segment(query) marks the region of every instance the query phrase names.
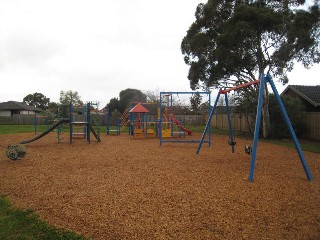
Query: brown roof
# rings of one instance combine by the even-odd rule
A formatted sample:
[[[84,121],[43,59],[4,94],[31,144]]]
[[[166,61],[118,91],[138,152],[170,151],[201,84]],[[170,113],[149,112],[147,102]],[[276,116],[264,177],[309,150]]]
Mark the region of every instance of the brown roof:
[[[313,86],[297,85],[290,85],[280,94],[282,95],[286,94],[289,90],[291,90],[304,99],[314,106],[316,107],[320,106],[320,85]]]
[[[27,105],[26,103],[13,101],[10,101],[6,102],[0,103],[0,110],[25,110],[30,111],[41,112],[41,109],[36,108],[32,106]]]

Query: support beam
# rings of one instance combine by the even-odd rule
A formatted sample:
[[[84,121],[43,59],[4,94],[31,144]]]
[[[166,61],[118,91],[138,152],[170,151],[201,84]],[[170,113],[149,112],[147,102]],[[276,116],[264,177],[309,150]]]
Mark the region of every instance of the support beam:
[[[221,89],[220,92],[221,94],[225,94],[235,90],[241,89],[249,86],[259,84],[260,82],[260,80],[256,80],[242,84],[239,85],[228,89]]]

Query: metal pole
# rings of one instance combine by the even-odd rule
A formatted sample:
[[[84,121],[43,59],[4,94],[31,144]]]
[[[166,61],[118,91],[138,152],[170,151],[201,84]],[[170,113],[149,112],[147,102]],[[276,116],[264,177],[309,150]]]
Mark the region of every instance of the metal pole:
[[[73,128],[72,123],[73,125],[72,112],[72,102],[70,102],[69,107],[69,127],[70,137],[69,141],[70,139],[70,145],[72,142],[72,138]]]
[[[159,118],[160,116],[159,123],[159,132],[160,146],[162,145],[162,121],[163,117],[162,102],[162,92],[160,92],[160,114]]]
[[[251,156],[250,169],[249,176],[249,180],[253,182],[254,176],[255,165],[257,149],[259,134],[261,118],[262,107],[263,103],[263,96],[264,88],[266,81],[266,80],[263,74],[261,77],[259,92],[258,103],[257,109],[254,135],[253,146]]]
[[[214,114],[214,112],[216,108],[220,95],[220,92],[219,92],[216,99],[213,107],[210,113],[206,126],[202,135],[202,137],[198,146],[197,152],[196,152],[198,155],[202,146],[202,144],[204,141],[205,136],[209,128],[209,126],[211,122],[212,117]]]
[[[280,97],[272,79],[270,75],[268,74],[266,78],[267,78],[267,80],[270,84],[276,98],[280,107],[282,114],[282,115],[290,133],[293,140],[301,162],[303,166],[305,172],[309,181],[311,181],[313,178],[303,154],[301,147],[294,131],[290,120],[283,103],[281,98]]]
[[[225,93],[225,98],[227,114],[228,123],[229,133],[229,142],[227,142],[231,145],[232,153],[236,152],[234,150],[234,139],[232,127],[231,121],[230,112],[229,106],[227,93]]]

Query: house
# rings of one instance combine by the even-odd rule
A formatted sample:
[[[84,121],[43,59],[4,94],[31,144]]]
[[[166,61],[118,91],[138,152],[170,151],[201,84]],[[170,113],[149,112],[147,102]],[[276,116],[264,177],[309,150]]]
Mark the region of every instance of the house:
[[[41,110],[37,108],[27,105],[26,103],[13,101],[7,101],[9,102],[4,102],[0,103],[0,116],[13,116],[14,114],[29,115],[41,112]]]
[[[306,108],[306,112],[320,112],[320,85],[313,86],[297,85],[289,85],[281,94],[281,96],[289,96],[299,98],[304,104]]]

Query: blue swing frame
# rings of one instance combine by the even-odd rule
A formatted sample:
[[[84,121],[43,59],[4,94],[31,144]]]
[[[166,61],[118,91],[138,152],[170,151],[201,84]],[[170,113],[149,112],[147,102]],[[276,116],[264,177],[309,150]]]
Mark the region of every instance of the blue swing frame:
[[[262,111],[264,89],[267,83],[269,83],[274,94],[280,107],[283,118],[287,126],[291,136],[293,140],[301,162],[307,177],[310,182],[313,178],[312,175],[304,156],[299,142],[294,131],[290,120],[283,103],[272,79],[270,74],[262,74],[261,81],[257,80],[251,83],[244,84],[239,87],[235,87],[228,90],[220,90],[217,96],[216,100],[212,109],[205,128],[196,153],[199,154],[203,141],[211,122],[212,117],[214,114],[221,93],[225,95],[226,106],[228,118],[229,134],[229,139],[233,140],[234,138],[232,128],[229,108],[228,103],[227,93],[234,90],[247,86],[259,83],[259,93],[257,109],[255,128],[254,134],[253,145],[251,155],[249,175],[248,180],[252,182],[254,179],[254,175],[258,143]],[[232,153],[234,153],[234,144],[231,144],[232,149]]]

